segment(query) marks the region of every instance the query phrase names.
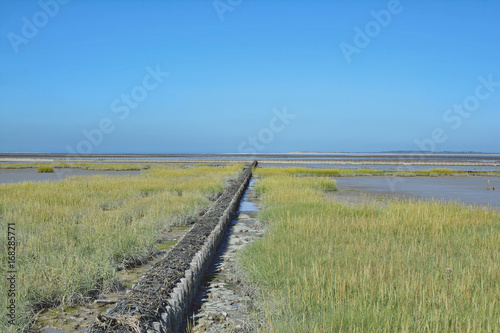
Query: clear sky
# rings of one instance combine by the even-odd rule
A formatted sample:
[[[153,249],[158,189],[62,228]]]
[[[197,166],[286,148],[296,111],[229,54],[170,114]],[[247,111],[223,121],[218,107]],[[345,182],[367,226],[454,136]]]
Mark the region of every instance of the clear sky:
[[[256,0],[182,1],[0,0],[0,152],[167,153],[289,152],[296,151],[347,152],[368,152],[393,150],[464,151],[500,152],[500,0],[455,1],[353,1],[262,1]]]

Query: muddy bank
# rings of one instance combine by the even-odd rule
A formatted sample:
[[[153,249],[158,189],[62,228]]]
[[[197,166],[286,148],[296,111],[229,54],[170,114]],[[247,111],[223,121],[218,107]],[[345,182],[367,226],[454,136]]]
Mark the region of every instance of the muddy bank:
[[[231,183],[208,211],[195,223],[191,229],[164,258],[153,266],[144,276],[134,288],[105,315],[99,315],[94,323],[89,329],[90,333],[109,332],[144,332],[151,330],[158,332],[175,332],[180,329],[198,287],[212,259],[229,223],[238,206],[241,197],[252,175],[252,170],[256,162],[245,167],[237,179]]]
[[[46,181],[57,181],[62,180],[68,177],[79,176],[108,175],[114,176],[117,175],[140,175],[142,171],[111,171],[91,170],[87,170],[68,168],[54,168],[54,173],[38,173],[36,168],[25,168],[23,169],[0,169],[0,184],[7,183],[17,183],[27,181],[35,182]]]
[[[38,314],[35,319],[35,323],[29,332],[44,333],[79,333],[85,331],[87,327],[91,325],[98,314],[104,314],[118,302],[123,297],[127,294],[146,272],[165,256],[168,251],[188,232],[192,225],[186,225],[184,226],[173,227],[163,231],[159,236],[156,246],[156,251],[148,261],[140,265],[119,271],[117,274],[117,282],[113,291],[101,293],[97,299],[89,303],[78,306],[66,306],[63,304],[56,308],[48,309]]]
[[[236,258],[240,250],[248,244],[263,236],[265,232],[265,225],[256,219],[259,201],[253,189],[253,179],[240,204],[238,214],[231,224],[204,281],[201,285],[195,298],[193,308],[188,320],[188,326],[186,332],[192,333],[211,332],[257,332],[261,324],[255,318],[257,310],[254,301],[260,294],[255,286],[247,282],[245,275],[237,265]]]

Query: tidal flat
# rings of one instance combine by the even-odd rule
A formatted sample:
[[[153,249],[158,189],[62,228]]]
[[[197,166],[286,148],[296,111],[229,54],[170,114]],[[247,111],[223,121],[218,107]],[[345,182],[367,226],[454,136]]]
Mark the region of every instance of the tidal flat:
[[[406,200],[410,199],[419,200],[451,201],[462,203],[469,205],[478,205],[488,207],[492,209],[500,210],[500,177],[486,177],[482,176],[472,177],[379,177],[362,176],[358,177],[342,177],[336,178],[338,190],[334,195],[343,195],[344,193],[354,195],[368,195],[378,199],[389,198]]]
[[[264,210],[257,218],[269,224],[269,235],[243,252],[241,263],[251,280],[262,288],[265,298],[260,319],[278,331],[300,331],[310,323],[300,321],[299,312],[312,316],[312,331],[339,330],[329,312],[335,313],[343,323],[361,331],[366,328],[378,330],[405,330],[417,321],[428,322],[430,328],[470,331],[500,327],[490,315],[500,313],[499,305],[486,299],[485,308],[469,312],[463,302],[475,307],[480,298],[500,296],[492,269],[497,269],[500,227],[499,223],[500,179],[495,171],[465,171],[449,169],[431,169],[408,171],[369,169],[268,168],[256,168],[255,191],[261,199]],[[52,307],[70,308],[91,302],[99,296],[95,291],[109,292],[118,288],[119,271],[145,261],[157,250],[159,231],[169,225],[183,224],[209,203],[205,200],[221,190],[225,178],[235,174],[238,166],[178,165],[133,166],[139,170],[117,171],[129,168],[124,165],[99,164],[85,167],[101,169],[55,168],[53,173],[37,173],[37,168],[0,169],[0,178],[5,175],[16,182],[0,185],[0,214],[3,220],[12,220],[21,227],[23,283],[36,283],[28,288],[22,285],[25,294],[23,319],[28,322],[39,311]],[[106,258],[105,243],[118,235],[109,259],[89,264],[89,258]],[[44,259],[43,243],[33,235],[42,233],[45,238],[62,226],[46,242],[53,253]],[[54,253],[68,246],[76,251],[84,244],[84,250],[69,253],[71,262]],[[418,283],[429,283],[421,291],[431,295],[432,304],[418,295]],[[400,319],[390,317],[389,305],[403,314]],[[175,211],[160,212],[165,204],[176,205]],[[458,321],[443,313],[443,309],[464,318]],[[342,301],[351,306],[351,312],[339,308]],[[388,293],[385,298],[373,292],[378,288]],[[365,248],[365,253],[353,245],[349,239]],[[84,278],[80,273],[87,269],[93,274]],[[392,301],[400,298],[408,300],[404,305]],[[99,230],[111,235],[107,240],[99,234]],[[405,260],[412,265],[405,270],[401,265]],[[470,297],[466,300],[460,295],[469,291]],[[409,307],[416,313],[412,316],[405,312]],[[101,247],[93,248],[96,236]],[[86,224],[97,218],[99,225]],[[302,282],[293,277],[300,271]],[[400,278],[407,282],[407,288],[399,283]],[[360,299],[359,292],[372,296]],[[303,301],[293,298],[295,294],[304,297]],[[377,251],[378,246],[393,252]],[[370,243],[373,234],[379,240]],[[38,260],[35,264],[30,260],[30,255]],[[81,283],[72,287],[71,280]],[[268,257],[273,252],[279,259]],[[336,257],[343,253],[345,261]],[[478,286],[478,281],[484,281],[486,285]],[[419,303],[409,300],[416,296]],[[380,263],[392,269],[388,272]],[[379,275],[391,279],[378,279]]]
[[[0,184],[25,182],[28,181],[32,182],[51,181],[59,181],[69,177],[95,176],[96,175],[120,176],[127,175],[140,175],[141,171],[116,171],[112,170],[106,171],[77,169],[75,168],[54,168],[54,173],[39,173],[36,168],[22,168],[18,169],[0,169]]]
[[[277,168],[256,170],[256,175],[261,178],[256,184],[256,192],[260,194],[264,209],[258,217],[268,224],[266,236],[242,250],[241,263],[252,281],[262,289],[261,309],[264,316],[262,320],[272,332],[436,332],[497,332],[500,328],[500,284],[500,213],[495,209],[477,205],[465,205],[460,203],[410,199],[375,200],[369,196],[355,203],[331,199],[340,185],[331,177],[316,174],[304,175],[302,169],[299,177],[292,172]],[[346,186],[353,178],[337,178]]]

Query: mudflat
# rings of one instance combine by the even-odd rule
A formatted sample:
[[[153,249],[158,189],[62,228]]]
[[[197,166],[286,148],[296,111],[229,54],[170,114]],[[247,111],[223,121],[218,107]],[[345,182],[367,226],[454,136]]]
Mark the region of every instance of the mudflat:
[[[472,177],[401,177],[367,176],[359,176],[357,177],[342,177],[336,178],[338,193],[334,193],[333,195],[348,201],[359,200],[363,195],[374,196],[377,198],[391,198],[436,200],[447,201],[456,201],[470,205],[481,205],[488,206],[493,209],[500,209],[500,179],[497,177],[484,177],[480,176]],[[491,182],[488,189],[488,181]]]
[[[22,169],[0,169],[0,184],[7,183],[17,183],[25,181],[37,182],[44,181],[58,181],[68,177],[79,176],[108,175],[140,175],[141,171],[111,171],[89,170],[85,170],[73,168],[54,168],[54,173],[38,173],[36,168],[26,168]]]

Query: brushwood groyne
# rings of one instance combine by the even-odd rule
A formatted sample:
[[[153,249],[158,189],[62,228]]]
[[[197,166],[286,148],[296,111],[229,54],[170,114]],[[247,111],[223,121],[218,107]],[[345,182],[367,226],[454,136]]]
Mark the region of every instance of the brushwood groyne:
[[[164,259],[155,264],[141,279],[132,290],[111,309],[105,314],[97,316],[94,322],[88,329],[87,333],[102,333],[106,332],[125,333],[156,333],[179,332],[183,324],[196,293],[224,235],[226,230],[238,208],[239,203],[252,176],[252,170],[257,165],[256,161],[244,167],[237,179],[232,180],[216,201],[204,215],[196,222],[185,236],[166,254]]]

